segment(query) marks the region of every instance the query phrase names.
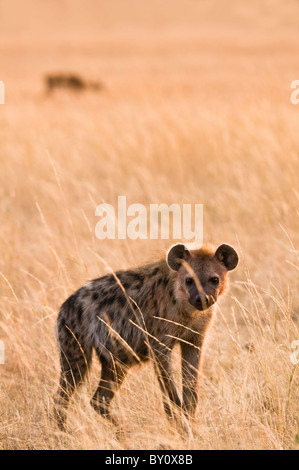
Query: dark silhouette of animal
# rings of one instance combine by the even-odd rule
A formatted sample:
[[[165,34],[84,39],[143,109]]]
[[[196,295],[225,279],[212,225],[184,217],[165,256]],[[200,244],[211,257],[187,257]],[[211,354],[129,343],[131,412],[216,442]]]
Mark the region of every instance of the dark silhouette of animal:
[[[88,82],[83,79],[77,75],[73,74],[50,74],[45,77],[46,88],[48,93],[51,93],[57,89],[61,89],[75,91],[83,91],[89,89],[93,90],[98,91],[102,90],[103,86],[100,82]]]
[[[166,259],[131,270],[116,272],[91,281],[78,290],[65,301],[60,310],[57,323],[57,330],[60,353],[61,368],[60,383],[55,400],[56,406],[56,417],[61,428],[64,428],[67,406],[72,395],[77,386],[82,383],[91,363],[93,349],[102,366],[100,383],[90,403],[95,410],[108,419],[114,421],[110,413],[110,405],[115,393],[122,383],[129,368],[152,358],[162,392],[165,411],[169,416],[173,416],[173,411],[178,407],[191,417],[195,414],[198,397],[198,390],[199,369],[203,342],[214,312],[215,303],[228,287],[228,273],[238,265],[238,255],[232,247],[226,244],[219,246],[216,251],[206,246],[198,250],[189,251],[182,243],[174,246],[168,252]],[[171,374],[171,352],[177,343],[181,345],[182,363],[182,397],[180,397]]]

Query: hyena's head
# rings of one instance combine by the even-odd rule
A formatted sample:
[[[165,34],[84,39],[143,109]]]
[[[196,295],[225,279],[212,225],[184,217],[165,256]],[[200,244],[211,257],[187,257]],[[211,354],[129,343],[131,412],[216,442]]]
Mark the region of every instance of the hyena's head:
[[[220,295],[224,292],[228,282],[228,272],[236,268],[238,261],[238,255],[231,245],[224,244],[220,245],[216,250],[206,247],[196,250],[189,250],[182,244],[177,244],[170,249],[167,255],[167,262],[169,267],[177,273],[176,290],[175,294],[178,300],[189,303],[197,310],[205,310],[215,303]]]

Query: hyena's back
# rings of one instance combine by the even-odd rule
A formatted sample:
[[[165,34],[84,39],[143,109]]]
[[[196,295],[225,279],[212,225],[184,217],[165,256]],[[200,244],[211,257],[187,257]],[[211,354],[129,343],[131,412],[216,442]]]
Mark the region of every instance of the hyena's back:
[[[89,364],[92,351],[94,348],[99,358],[105,358],[108,362],[114,358],[123,363],[134,363],[148,358],[148,352],[145,331],[153,332],[153,317],[160,314],[157,310],[157,290],[161,289],[161,295],[165,295],[168,280],[166,264],[162,263],[157,263],[135,270],[117,272],[115,276],[111,274],[89,282],[68,298],[61,308],[58,317],[58,339],[61,350],[61,362],[68,362],[68,368],[73,369],[75,362],[77,369]],[[155,299],[148,293],[156,291]]]

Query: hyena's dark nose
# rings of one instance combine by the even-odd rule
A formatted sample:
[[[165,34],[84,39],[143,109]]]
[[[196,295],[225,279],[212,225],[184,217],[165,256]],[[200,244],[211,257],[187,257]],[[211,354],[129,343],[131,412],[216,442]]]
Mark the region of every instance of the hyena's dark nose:
[[[208,304],[208,297],[204,294],[198,294],[196,297],[196,304],[197,304],[199,308],[203,309],[207,308]]]

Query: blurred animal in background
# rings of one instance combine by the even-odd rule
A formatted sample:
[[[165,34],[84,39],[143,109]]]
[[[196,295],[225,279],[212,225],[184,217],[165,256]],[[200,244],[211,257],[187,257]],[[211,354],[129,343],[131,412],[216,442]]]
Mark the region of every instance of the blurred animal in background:
[[[75,74],[68,74],[61,73],[57,74],[47,74],[45,77],[45,82],[48,95],[56,90],[66,90],[78,92],[89,90],[100,91],[104,88],[102,82],[90,82],[85,80],[81,77]]]

